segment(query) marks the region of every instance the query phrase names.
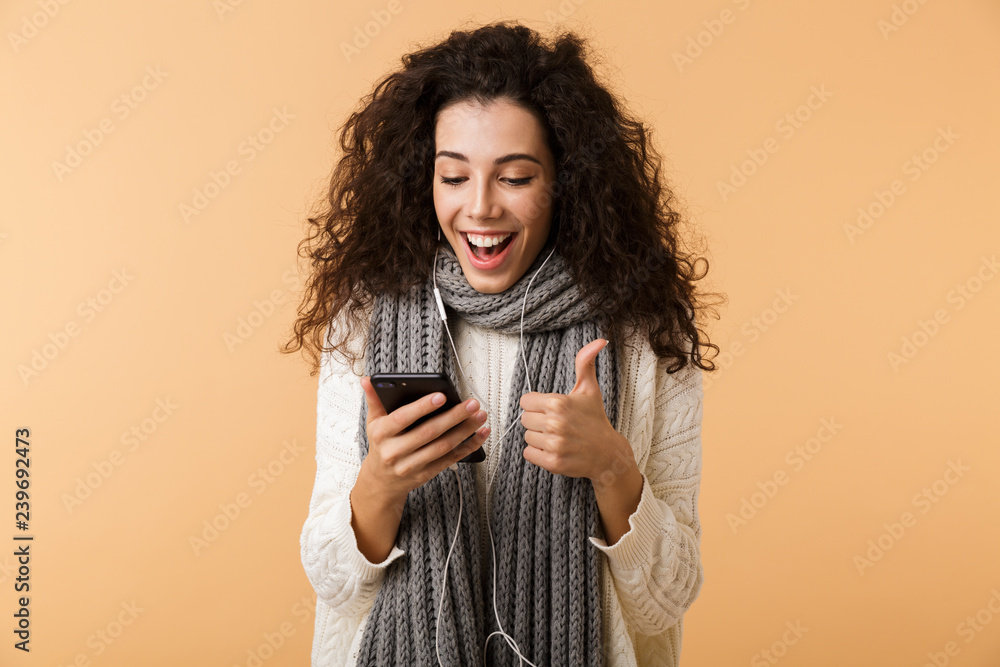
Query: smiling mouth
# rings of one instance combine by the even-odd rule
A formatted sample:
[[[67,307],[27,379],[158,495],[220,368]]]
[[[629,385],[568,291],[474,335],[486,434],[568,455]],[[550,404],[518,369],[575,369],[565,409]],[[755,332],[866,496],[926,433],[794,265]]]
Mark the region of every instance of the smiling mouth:
[[[499,244],[488,247],[484,247],[478,246],[470,242],[467,232],[461,232],[464,242],[475,257],[484,261],[488,261],[501,255],[514,239],[517,234],[511,233],[502,241]]]

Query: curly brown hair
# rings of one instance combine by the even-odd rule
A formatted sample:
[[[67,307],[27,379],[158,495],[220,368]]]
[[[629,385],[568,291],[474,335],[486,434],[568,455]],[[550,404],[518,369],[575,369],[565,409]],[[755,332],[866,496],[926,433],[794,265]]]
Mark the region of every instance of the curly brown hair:
[[[321,352],[338,351],[352,363],[358,358],[347,347],[359,328],[367,335],[368,322],[362,316],[378,294],[400,294],[428,280],[439,227],[433,205],[434,135],[437,116],[444,107],[462,101],[508,100],[534,113],[542,123],[558,174],[552,189],[552,234],[576,281],[611,343],[620,342],[629,331],[643,331],[657,356],[674,360],[667,370],[672,374],[690,362],[710,372],[716,365],[702,358],[701,347],[719,350],[697,326],[696,315],[707,305],[694,283],[707,275],[708,259],[681,251],[681,215],[670,205],[675,196],[661,180],[660,159],[643,124],[632,117],[598,80],[588,63],[585,42],[573,32],[562,32],[548,45],[536,31],[513,21],[500,21],[468,31],[453,31],[445,40],[401,57],[403,68],[384,77],[340,129],[341,158],[333,170],[328,193],[317,214],[308,218],[311,231],[299,244],[299,255],[312,263],[292,335],[280,351],[290,353],[305,347],[312,362],[311,376],[319,370]],[[327,325],[347,307],[338,339],[323,340]]]

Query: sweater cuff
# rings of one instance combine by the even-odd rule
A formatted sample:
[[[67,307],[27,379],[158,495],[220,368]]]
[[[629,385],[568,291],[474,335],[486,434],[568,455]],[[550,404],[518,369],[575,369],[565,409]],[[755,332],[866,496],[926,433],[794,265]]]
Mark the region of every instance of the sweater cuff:
[[[614,545],[608,546],[605,540],[594,537],[588,538],[595,547],[606,554],[613,568],[619,570],[634,570],[646,566],[651,562],[656,545],[661,538],[661,534],[666,521],[662,506],[653,493],[645,474],[642,474],[643,486],[638,506],[628,520],[630,528]]]
[[[364,581],[375,581],[383,576],[385,568],[405,552],[394,545],[388,556],[380,563],[371,563],[360,551],[351,522],[352,518],[352,510],[349,497],[345,497],[342,502],[336,503],[324,519],[325,526],[332,538],[341,547],[336,551],[343,558],[343,563],[353,571]]]

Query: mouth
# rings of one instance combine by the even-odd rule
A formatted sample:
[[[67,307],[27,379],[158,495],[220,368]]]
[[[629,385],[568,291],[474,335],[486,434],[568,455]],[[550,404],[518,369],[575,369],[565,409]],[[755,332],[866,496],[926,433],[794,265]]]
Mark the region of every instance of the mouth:
[[[472,243],[467,232],[460,232],[467,255],[471,264],[479,270],[491,270],[499,268],[511,254],[511,249],[517,236],[517,232],[510,232],[508,236],[497,244],[489,247],[481,247]]]

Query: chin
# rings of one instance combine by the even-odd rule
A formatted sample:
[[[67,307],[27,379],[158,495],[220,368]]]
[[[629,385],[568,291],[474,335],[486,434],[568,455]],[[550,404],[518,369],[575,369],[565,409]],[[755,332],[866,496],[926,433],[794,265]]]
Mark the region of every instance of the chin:
[[[505,291],[512,285],[514,281],[505,281],[500,282],[498,278],[496,279],[483,280],[474,274],[475,269],[470,268],[469,270],[463,269],[468,280],[471,274],[472,278],[469,282],[470,285],[480,293],[489,294],[496,294]]]

